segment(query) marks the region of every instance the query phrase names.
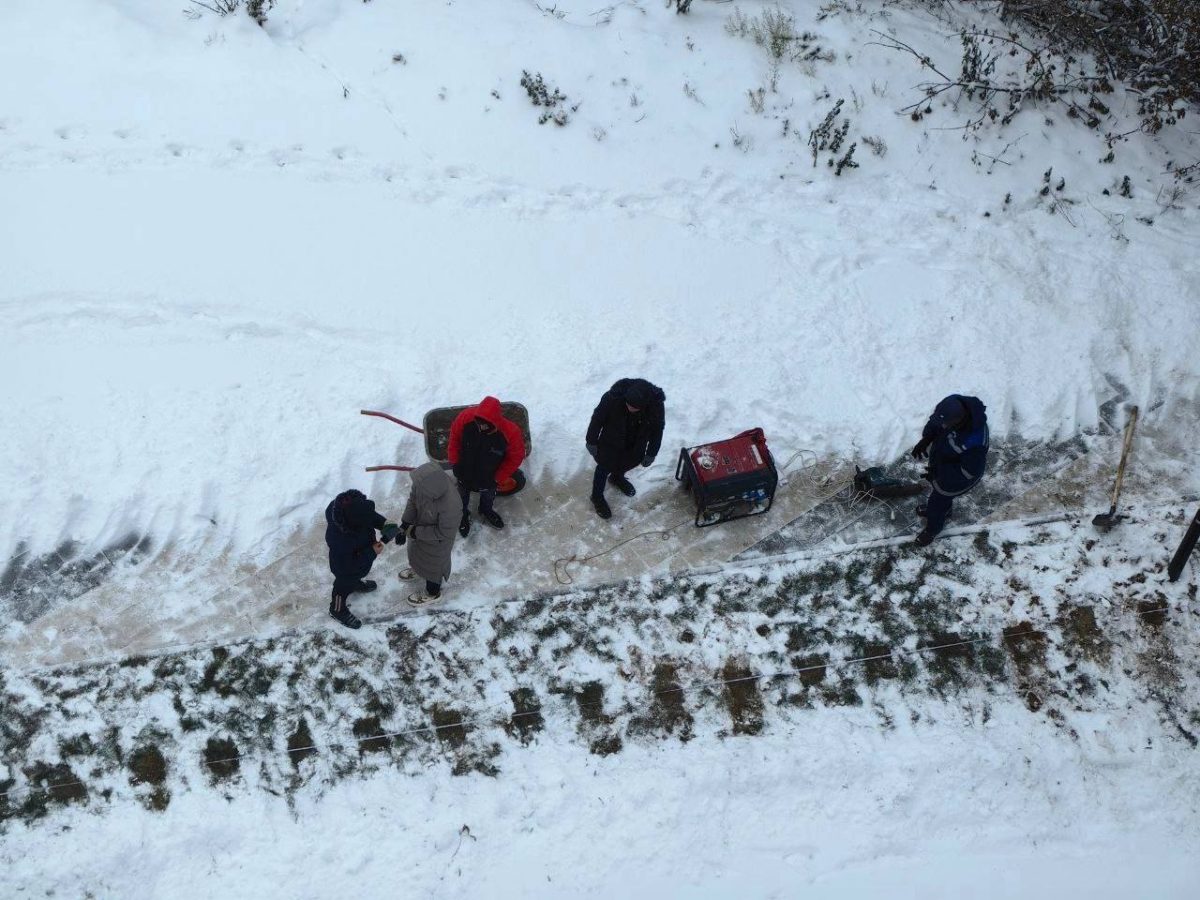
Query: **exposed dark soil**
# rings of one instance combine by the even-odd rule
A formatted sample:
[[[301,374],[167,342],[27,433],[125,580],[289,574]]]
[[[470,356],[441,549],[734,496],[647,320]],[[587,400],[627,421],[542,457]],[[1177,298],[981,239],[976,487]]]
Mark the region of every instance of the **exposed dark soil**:
[[[231,739],[210,737],[206,743],[203,755],[206,767],[214,781],[221,781],[230,779],[237,775],[240,769],[240,756],[238,746]]]
[[[828,660],[825,656],[817,654],[793,658],[794,669],[798,671],[798,677],[802,685],[806,687],[814,687],[822,683],[825,679]]]
[[[1165,599],[1139,600],[1137,607],[1140,622],[1147,627],[1154,630],[1160,630],[1168,619],[1169,607]]]
[[[317,750],[313,746],[313,739],[305,718],[301,716],[295,729],[289,737],[287,742],[288,754],[294,768],[299,769],[301,762],[306,758],[316,754]]]
[[[597,739],[592,742],[589,747],[589,751],[593,754],[601,756],[606,756],[618,753],[623,749],[623,742],[621,736],[617,734],[610,734]]]
[[[920,645],[926,648],[939,648],[922,653],[921,656],[928,671],[933,675],[935,684],[940,690],[953,685],[962,685],[967,681],[968,675],[974,664],[976,645],[969,642],[970,638],[954,632],[946,631],[933,631]]]
[[[445,744],[454,748],[462,747],[466,741],[466,731],[463,714],[459,711],[451,708],[435,705],[432,709],[430,714],[437,738]]]
[[[678,663],[668,659],[656,662],[651,688],[652,696],[647,713],[643,716],[636,716],[630,720],[629,734],[677,735],[685,743],[693,737],[693,717],[687,710],[685,692],[680,682]]]
[[[758,678],[745,663],[730,658],[717,676],[724,682],[723,698],[732,721],[732,735],[756,735],[762,732],[764,725],[763,713],[764,707],[762,695],[759,689]]]
[[[40,760],[24,770],[28,786],[28,790],[19,809],[20,814],[28,820],[40,818],[48,814],[52,807],[78,803],[87,803],[89,797],[87,788],[75,771],[65,763],[52,764]]]
[[[868,685],[873,685],[882,680],[888,680],[897,679],[900,675],[891,645],[884,643],[855,641],[855,658],[863,660],[861,664]]]
[[[390,746],[389,738],[384,736],[384,731],[378,716],[368,716],[356,720],[353,726],[352,732],[358,744],[360,754],[386,752]]]
[[[1090,606],[1079,606],[1068,609],[1064,626],[1064,634],[1068,642],[1083,656],[1094,662],[1107,664],[1111,653],[1111,644],[1097,625],[1094,608]]]
[[[1046,634],[1042,631],[1038,630],[1027,620],[1003,629],[1004,642],[1020,673],[1024,675],[1029,675],[1044,667],[1047,642]]]
[[[604,714],[604,685],[598,681],[592,681],[584,684],[575,693],[579,714],[584,721],[595,725],[608,724],[613,721],[612,717]]]
[[[522,687],[509,692],[513,705],[513,712],[505,727],[508,734],[519,740],[523,746],[527,746],[544,727],[545,722],[541,709],[541,703],[535,690],[528,687]]]
[[[130,782],[135,785],[142,784],[160,785],[165,781],[167,774],[167,762],[157,745],[151,744],[134,749],[130,755],[128,765],[131,773]]]

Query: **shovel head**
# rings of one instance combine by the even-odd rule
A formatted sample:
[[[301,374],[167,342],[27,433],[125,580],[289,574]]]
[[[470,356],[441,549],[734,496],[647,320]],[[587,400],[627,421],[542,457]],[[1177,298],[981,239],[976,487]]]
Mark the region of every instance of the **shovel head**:
[[[1106,531],[1110,529],[1116,524],[1121,517],[1116,514],[1115,505],[1109,512],[1096,515],[1092,521],[1093,526],[1101,530]]]

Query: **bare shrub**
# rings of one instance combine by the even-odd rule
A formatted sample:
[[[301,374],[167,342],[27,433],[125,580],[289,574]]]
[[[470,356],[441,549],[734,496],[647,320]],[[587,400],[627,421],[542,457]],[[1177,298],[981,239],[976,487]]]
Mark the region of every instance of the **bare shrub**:
[[[766,9],[758,16],[748,18],[738,7],[728,18],[724,26],[727,33],[733,36],[751,40],[766,51],[770,60],[777,64],[784,61],[800,62],[811,61],[831,61],[835,58],[833,53],[824,49],[818,44],[819,36],[810,32],[796,31],[795,20],[791,13],[776,7]]]
[[[224,18],[240,9],[241,0],[189,0],[193,9],[184,11],[194,18],[198,18],[200,9],[206,10]]]
[[[882,137],[870,136],[862,136],[862,143],[868,147],[875,156],[882,157],[886,155],[887,149],[886,143]]]
[[[1023,25],[1042,39],[1047,46],[1064,55],[1083,52],[1093,55],[1101,75],[1126,81],[1137,92],[1142,129],[1152,134],[1184,117],[1187,106],[1200,101],[1200,4],[1192,0],[1061,0],[1055,3],[1031,3],[1026,0],[1001,0],[1001,14],[1008,22]]]

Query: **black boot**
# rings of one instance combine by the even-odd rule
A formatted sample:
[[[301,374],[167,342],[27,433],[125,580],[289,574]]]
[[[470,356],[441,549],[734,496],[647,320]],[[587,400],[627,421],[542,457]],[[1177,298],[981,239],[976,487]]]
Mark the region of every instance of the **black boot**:
[[[458,529],[460,534],[465,539],[469,534],[471,526],[471,518],[469,512],[463,512]]]
[[[929,546],[936,536],[926,528],[916,535],[915,541],[916,545],[922,547]]]
[[[360,580],[356,592],[361,593],[369,593],[375,591],[378,586],[376,582],[368,579],[369,580]]]
[[[345,626],[351,629],[360,629],[362,622],[350,611],[345,597],[334,596],[331,602],[329,610],[331,616]]]
[[[606,520],[611,518],[612,514],[611,508],[603,496],[596,495],[591,497],[592,504],[598,516],[602,519]]]
[[[610,482],[627,497],[632,497],[636,495],[636,489],[629,480],[622,475],[614,473],[609,476]]]
[[[490,526],[497,529],[502,529],[506,526],[503,520],[494,510],[480,510],[480,517]]]

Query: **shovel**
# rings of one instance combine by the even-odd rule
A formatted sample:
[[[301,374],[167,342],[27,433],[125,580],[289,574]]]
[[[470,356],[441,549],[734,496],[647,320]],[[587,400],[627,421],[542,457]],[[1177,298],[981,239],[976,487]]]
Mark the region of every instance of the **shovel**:
[[[1108,512],[1096,515],[1092,520],[1092,524],[1102,531],[1106,531],[1116,524],[1119,517],[1116,512],[1126,466],[1138,417],[1138,406],[1133,406],[1130,411],[1124,435],[1123,447],[1113,492],[1112,503]]]

